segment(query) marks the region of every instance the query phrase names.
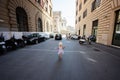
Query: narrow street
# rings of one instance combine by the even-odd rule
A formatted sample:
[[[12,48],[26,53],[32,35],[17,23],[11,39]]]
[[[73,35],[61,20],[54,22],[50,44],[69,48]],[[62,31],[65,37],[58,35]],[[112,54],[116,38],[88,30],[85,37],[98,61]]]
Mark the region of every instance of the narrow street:
[[[87,45],[87,44],[80,45],[77,40],[69,40],[63,39],[62,41],[65,47],[65,52],[63,56],[62,60],[58,60],[57,49],[59,41],[53,40],[55,39],[51,39],[36,45],[26,46],[25,48],[19,49],[15,51],[10,52],[5,55],[0,56],[0,80],[120,80],[120,57],[112,55],[107,52],[95,47],[91,45]]]

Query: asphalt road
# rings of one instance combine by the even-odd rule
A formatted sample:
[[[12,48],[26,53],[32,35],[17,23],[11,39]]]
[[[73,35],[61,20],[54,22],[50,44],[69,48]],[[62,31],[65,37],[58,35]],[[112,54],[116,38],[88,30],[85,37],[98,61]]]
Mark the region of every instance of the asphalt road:
[[[6,55],[0,56],[0,80],[120,80],[120,57],[115,56],[110,54],[107,52],[94,47],[91,45],[88,46],[87,44],[83,45],[79,45],[77,40],[73,41],[74,40],[62,40],[63,43],[65,47],[65,52],[63,56],[62,60],[58,60],[57,49],[59,41],[55,41],[54,39],[51,39],[36,45],[27,46],[24,48],[14,51],[7,53]]]

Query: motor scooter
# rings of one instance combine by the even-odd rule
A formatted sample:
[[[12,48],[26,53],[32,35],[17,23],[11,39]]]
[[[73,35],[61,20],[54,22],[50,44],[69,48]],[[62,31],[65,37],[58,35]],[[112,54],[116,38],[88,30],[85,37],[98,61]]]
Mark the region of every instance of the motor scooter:
[[[85,38],[80,38],[79,40],[79,44],[85,44],[83,43],[91,44],[91,40],[90,39],[86,40]]]
[[[81,38],[80,40],[79,38],[79,43],[82,44],[86,42],[86,40]]]

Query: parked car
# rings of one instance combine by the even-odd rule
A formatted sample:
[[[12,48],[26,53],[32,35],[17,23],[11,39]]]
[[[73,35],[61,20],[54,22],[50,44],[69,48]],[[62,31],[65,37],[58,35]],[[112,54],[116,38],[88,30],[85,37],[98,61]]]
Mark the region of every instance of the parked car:
[[[55,40],[62,40],[62,35],[60,34],[56,34],[55,36]]]
[[[38,33],[36,34],[38,37],[38,42],[40,42],[45,41],[45,37]]]
[[[75,34],[73,35],[71,35],[71,39],[78,40],[79,38],[79,36]]]
[[[28,37],[27,42],[29,44],[36,44],[41,42],[45,40],[45,37],[42,36],[38,33],[33,33],[29,35],[28,35],[27,39]]]
[[[50,38],[50,35],[44,32],[39,32],[40,35],[46,39],[46,40]]]
[[[12,37],[8,40],[5,41],[5,43],[7,50],[14,50],[18,48],[18,45],[15,38],[13,37],[15,36]]]
[[[96,42],[96,36],[94,35],[90,35],[88,38],[88,40],[93,41],[91,42]]]
[[[0,42],[2,46],[4,46],[4,48],[6,48],[6,50],[13,50],[19,48],[19,47],[24,47],[26,45],[24,44],[24,40],[22,39],[22,32],[1,32],[0,34],[2,35],[0,36]],[[5,45],[5,46],[4,45]]]
[[[54,38],[54,33],[50,33],[49,36],[50,34],[50,38]]]

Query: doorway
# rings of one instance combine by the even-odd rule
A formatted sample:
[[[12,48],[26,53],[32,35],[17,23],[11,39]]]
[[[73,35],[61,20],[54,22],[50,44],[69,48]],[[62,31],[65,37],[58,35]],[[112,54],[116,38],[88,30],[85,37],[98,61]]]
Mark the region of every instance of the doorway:
[[[115,21],[115,25],[114,29],[113,38],[112,44],[118,46],[120,46],[120,10],[119,10],[114,13],[116,14]]]
[[[39,17],[38,20],[38,30],[39,32],[43,32],[42,23],[42,21]]]
[[[98,20],[94,20],[96,21],[93,21],[92,26],[92,35],[98,36],[97,35],[98,24]]]

